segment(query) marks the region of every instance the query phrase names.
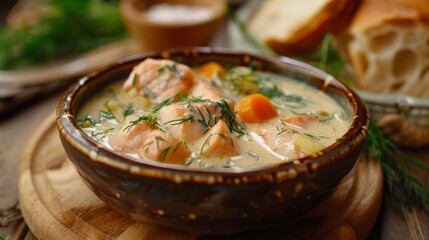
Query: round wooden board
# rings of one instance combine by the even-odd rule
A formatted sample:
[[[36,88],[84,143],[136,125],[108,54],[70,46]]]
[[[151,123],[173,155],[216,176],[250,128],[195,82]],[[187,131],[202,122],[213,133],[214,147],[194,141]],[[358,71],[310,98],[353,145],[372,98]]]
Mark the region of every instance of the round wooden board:
[[[182,239],[314,239],[365,239],[370,232],[376,220],[380,206],[382,191],[382,174],[380,165],[373,161],[360,160],[351,173],[347,176],[333,195],[307,214],[293,222],[268,230],[241,233],[230,236],[201,236],[180,232],[135,221],[107,206],[92,193],[81,180],[73,164],[67,159],[59,139],[54,119],[50,117],[40,127],[30,139],[23,154],[20,165],[19,178],[19,193],[21,208],[25,220],[36,237],[40,239]]]

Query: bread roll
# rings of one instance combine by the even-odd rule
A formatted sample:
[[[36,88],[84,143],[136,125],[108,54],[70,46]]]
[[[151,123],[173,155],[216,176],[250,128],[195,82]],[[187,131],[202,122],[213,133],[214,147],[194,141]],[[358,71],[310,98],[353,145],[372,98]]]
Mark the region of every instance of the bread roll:
[[[361,0],[264,0],[250,17],[247,23],[249,31],[258,39],[262,42],[268,45],[278,53],[285,55],[313,51],[318,47],[326,32],[338,32],[346,28],[358,5]]]
[[[429,97],[429,0],[363,0],[349,28],[346,49],[360,87],[365,90],[380,93],[392,93],[409,95],[417,97]]]

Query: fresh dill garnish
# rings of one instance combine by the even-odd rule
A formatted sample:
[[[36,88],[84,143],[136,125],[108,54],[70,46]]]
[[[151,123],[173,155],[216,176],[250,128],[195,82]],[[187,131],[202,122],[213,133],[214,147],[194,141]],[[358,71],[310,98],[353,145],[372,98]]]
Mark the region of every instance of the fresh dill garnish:
[[[130,101],[128,104],[125,104],[121,105],[121,110],[123,118],[124,119],[128,116],[132,115],[135,111],[134,106]]]
[[[253,35],[247,28],[243,21],[238,17],[237,16],[234,9],[229,5],[228,6],[228,15],[229,19],[231,19],[233,23],[235,23],[238,28],[240,32],[249,43],[254,47],[261,53],[268,55],[276,55],[274,51],[269,47],[261,42],[255,37]]]
[[[234,164],[232,159],[228,159],[226,163],[224,163],[226,164],[221,167],[223,168],[232,168]]]
[[[286,132],[292,134],[298,133],[296,130],[292,129],[285,129],[281,127],[276,126],[276,130],[278,131],[277,135],[281,135],[281,134]]]
[[[132,86],[134,87],[136,83],[137,78],[137,74],[135,73],[134,72],[132,80],[131,85]]]
[[[115,129],[112,127],[100,132],[96,131],[91,131],[91,136],[94,140],[99,141],[106,137],[108,133],[112,131],[113,130]]]
[[[195,108],[197,111],[200,117],[200,118],[197,119],[197,123],[198,121],[203,127],[203,134],[205,134],[207,132],[214,122],[212,122],[212,118],[210,117],[211,116],[210,112],[207,108],[207,106],[204,107],[209,115],[209,116],[207,119],[205,118],[203,113],[201,111],[199,107],[195,106]]]
[[[131,123],[123,129],[125,130],[123,131],[127,131],[132,127],[139,124],[140,122],[144,121],[150,128],[154,128],[159,126],[160,124],[156,121],[158,121],[158,118],[156,116],[148,114],[141,116],[135,120],[129,122]]]
[[[157,105],[152,108],[151,112],[153,113],[157,113],[158,111],[166,106],[167,106],[173,103],[175,98],[176,97],[171,97],[173,98],[169,98],[163,101]]]
[[[117,1],[85,0],[75,0],[71,1],[57,0],[49,0],[47,1],[41,1],[47,3],[46,11],[40,14],[40,18],[33,22],[26,23],[22,24],[18,27],[7,26],[0,29],[0,45],[2,49],[0,52],[0,69],[5,70],[10,70],[28,67],[67,57],[72,57],[107,43],[125,38],[127,34],[123,24],[118,6]]]
[[[352,77],[346,68],[346,62],[338,53],[336,45],[337,45],[335,36],[330,33],[326,33],[321,43],[317,52],[310,54],[305,54],[293,57],[297,59],[301,60],[319,68],[324,71],[330,74],[336,78],[340,80],[349,85],[353,85]]]
[[[373,122],[371,122],[367,138],[365,144],[365,153],[369,156],[380,161],[383,171],[385,185],[385,189],[390,195],[404,206],[410,208],[413,206],[417,205],[429,212],[429,189],[411,173],[407,166],[408,165],[415,166],[429,172],[429,165],[426,164],[418,159],[406,155],[389,139],[382,135],[380,131]]]
[[[97,123],[97,121],[93,119],[91,115],[88,114],[86,115],[82,118],[77,120],[77,123],[79,127],[83,128],[94,127]]]
[[[113,120],[117,121],[117,120],[114,115],[110,109],[109,107],[107,110],[103,110],[99,111],[99,122],[103,122],[109,120]]]
[[[154,97],[157,95],[154,92],[145,85],[144,84],[141,88],[142,91],[145,97]]]
[[[190,121],[188,122],[192,122],[193,120],[193,115],[190,115],[190,116],[186,118],[174,119],[164,123],[164,125],[168,125],[166,124],[173,125],[177,125]]]
[[[300,107],[305,107],[306,105],[306,101],[305,97],[293,94],[287,94],[276,86],[277,85],[274,85],[270,87],[266,85],[264,85],[260,87],[259,92],[260,93],[266,96],[271,99],[272,98],[279,98],[284,101],[289,102],[293,102],[299,104]]]
[[[256,160],[256,162],[261,162],[262,161],[260,157],[260,156],[255,153],[251,152],[246,152],[246,154]]]
[[[173,64],[166,64],[159,68],[157,70],[158,73],[163,73],[167,72],[174,73],[178,79],[184,79],[185,77],[179,70],[176,63],[171,63]]]
[[[324,139],[329,139],[329,137],[323,135],[317,134],[317,135],[315,134],[305,133],[303,134],[309,137],[317,140]]]
[[[225,99],[221,99],[217,102],[217,104],[221,109],[221,116],[225,118],[225,122],[229,129],[232,134],[236,137],[240,137],[244,135],[244,127],[236,123],[235,119],[237,114],[237,112],[233,112],[230,107],[228,103]]]
[[[203,154],[204,147],[209,144],[210,141],[213,136],[218,135],[224,138],[225,138],[225,135],[221,133],[217,132],[215,133],[213,133],[208,136],[201,147],[200,152],[200,154]]]
[[[172,146],[169,146],[161,150],[161,159],[164,160],[169,152],[171,147]]]
[[[182,140],[181,140],[179,141],[175,144],[175,145],[172,150],[172,154],[174,154],[180,146],[182,144],[186,146],[186,142]]]
[[[206,103],[213,102],[209,99],[204,99],[200,96],[201,97],[190,96],[178,95],[177,97],[179,98],[180,102],[188,105],[189,107],[191,104],[198,103]]]

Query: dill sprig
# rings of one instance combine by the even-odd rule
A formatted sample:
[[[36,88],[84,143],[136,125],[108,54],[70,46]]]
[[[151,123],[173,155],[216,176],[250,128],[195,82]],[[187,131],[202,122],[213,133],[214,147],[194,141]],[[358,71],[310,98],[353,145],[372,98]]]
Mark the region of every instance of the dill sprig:
[[[134,126],[140,124],[140,122],[144,121],[150,128],[160,127],[160,124],[158,123],[158,119],[156,116],[148,114],[141,116],[138,118],[132,121],[130,121],[130,124],[124,128],[124,131],[128,131],[130,129]]]
[[[420,206],[428,212],[429,212],[429,189],[410,172],[409,167],[411,166],[415,166],[429,172],[429,165],[419,160],[404,154],[392,141],[383,135],[373,122],[371,122],[367,138],[365,144],[365,153],[372,158],[380,161],[383,171],[385,185],[385,189],[390,195],[404,206],[410,208],[414,205]]]
[[[57,0],[47,0],[51,10],[43,14],[35,24],[29,24],[16,28],[7,26],[0,29],[0,69],[5,70],[9,70],[23,68],[67,57],[75,56],[99,46],[125,37],[126,33],[116,1],[90,0],[75,0],[71,1]]]
[[[293,58],[303,61],[317,67],[333,76],[348,85],[353,85],[352,77],[346,68],[346,63],[339,53],[335,36],[330,33],[326,33],[318,49],[315,53],[298,55],[299,56],[293,56]]]
[[[228,103],[225,99],[221,99],[217,102],[218,107],[222,108],[221,109],[221,116],[225,118],[225,122],[229,129],[232,134],[236,137],[240,137],[244,135],[244,127],[236,123],[235,119],[237,114],[237,111],[233,112],[230,107]]]

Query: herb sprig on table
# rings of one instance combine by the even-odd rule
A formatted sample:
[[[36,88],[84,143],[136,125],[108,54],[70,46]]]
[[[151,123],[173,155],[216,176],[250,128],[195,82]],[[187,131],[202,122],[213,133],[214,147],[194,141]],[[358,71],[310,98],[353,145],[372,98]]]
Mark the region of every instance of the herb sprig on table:
[[[67,57],[75,56],[101,45],[123,38],[126,34],[117,5],[117,1],[89,0],[75,0],[71,1],[59,0],[45,0],[48,4],[48,10],[42,14],[36,23],[27,24],[19,27],[6,26],[0,29],[0,70],[10,70],[28,67]]]
[[[375,122],[371,121],[367,137],[364,148],[364,152],[369,159],[373,159],[380,162],[383,171],[384,181],[384,188],[386,192],[403,206],[410,208],[414,206],[422,207],[425,211],[429,212],[429,189],[418,179],[414,176],[409,167],[413,166],[429,172],[429,165],[420,160],[407,155],[387,137],[382,134]],[[351,76],[347,73],[345,61],[336,50],[335,37],[328,33],[324,38],[319,48],[315,53],[298,56],[293,56],[293,58],[306,62],[323,70],[350,85],[353,84]],[[248,30],[241,20],[237,18],[234,11],[230,9],[229,14],[231,20],[236,26],[247,42],[260,53],[275,56],[276,54],[267,46],[258,41]]]

